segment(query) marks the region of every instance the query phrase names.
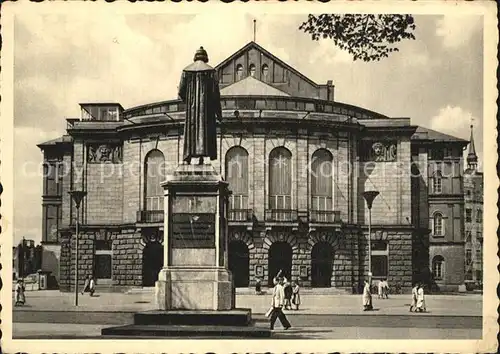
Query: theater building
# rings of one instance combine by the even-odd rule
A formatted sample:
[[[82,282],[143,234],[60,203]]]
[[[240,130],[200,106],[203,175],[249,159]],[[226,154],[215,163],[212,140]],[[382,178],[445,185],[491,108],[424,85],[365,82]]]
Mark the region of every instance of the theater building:
[[[229,265],[237,287],[252,286],[258,277],[267,284],[281,268],[287,277],[298,281],[305,287],[329,287],[350,291],[358,289],[368,272],[368,211],[362,192],[378,190],[371,213],[371,249],[372,271],[375,279],[387,278],[390,284],[409,289],[414,281],[431,277],[435,260],[440,258],[445,266],[434,277],[441,288],[455,288],[464,281],[464,208],[462,151],[467,141],[414,125],[409,118],[389,117],[363,108],[337,102],[332,81],[317,84],[255,43],[250,42],[216,67],[219,77],[223,118],[218,127],[218,159],[211,163],[229,183],[231,191],[229,216]],[[184,105],[180,100],[171,100],[125,109],[118,103],[81,103],[82,117],[67,120],[67,133],[61,138],[38,145],[44,152],[45,169],[43,201],[43,240],[60,258],[58,273],[61,291],[69,291],[75,284],[75,230],[76,210],[67,191],[84,189],[87,193],[80,209],[79,274],[95,274],[100,287],[121,288],[153,286],[163,262],[163,192],[160,182],[182,161]]]

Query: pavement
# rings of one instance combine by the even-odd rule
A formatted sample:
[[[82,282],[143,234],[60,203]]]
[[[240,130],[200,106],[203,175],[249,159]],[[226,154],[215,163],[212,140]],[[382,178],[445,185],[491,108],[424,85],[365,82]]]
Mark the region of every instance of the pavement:
[[[426,296],[427,313],[409,313],[409,304],[411,300],[409,295],[394,295],[387,299],[378,299],[376,294],[373,298],[374,311],[364,312],[361,307],[361,295],[331,294],[317,294],[304,292],[301,296],[302,305],[299,310],[287,310],[285,313],[294,327],[288,331],[277,328],[272,338],[352,339],[479,339],[482,335],[482,296],[477,294],[431,295]],[[13,333],[15,338],[99,338],[101,328],[112,325],[131,324],[134,312],[154,310],[153,292],[147,290],[136,293],[103,293],[90,297],[89,295],[79,296],[79,307],[74,306],[74,293],[62,293],[58,291],[42,291],[26,292],[27,302],[25,306],[13,308]],[[236,308],[250,308],[257,326],[268,326],[268,321],[263,314],[269,309],[270,295],[236,294]]]
[[[14,307],[14,312],[19,311],[64,311],[93,312],[97,311],[116,312],[134,312],[154,309],[153,290],[136,293],[107,293],[95,294],[92,298],[87,294],[79,296],[79,307],[74,306],[75,297],[74,293],[63,293],[55,290],[26,292],[26,304],[21,307]],[[424,313],[414,314],[408,312],[411,299],[410,295],[393,295],[388,299],[378,299],[376,295],[372,297],[375,310],[368,313],[372,315],[396,315],[445,316],[451,315],[460,316],[482,316],[482,296],[477,294],[459,294],[455,295],[426,295],[426,305],[428,312]],[[301,294],[301,303],[299,314],[335,314],[339,315],[366,314],[362,308],[362,299],[360,295],[335,294],[331,295],[317,294]],[[265,314],[270,307],[270,295],[236,294],[236,308],[250,308],[253,314]]]

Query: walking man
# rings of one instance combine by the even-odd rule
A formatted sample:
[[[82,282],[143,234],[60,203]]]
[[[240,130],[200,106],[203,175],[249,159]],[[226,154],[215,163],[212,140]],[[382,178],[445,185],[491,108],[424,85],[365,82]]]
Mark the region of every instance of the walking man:
[[[285,315],[282,310],[284,305],[285,300],[284,285],[284,279],[281,275],[282,271],[280,270],[276,277],[273,280],[275,286],[273,290],[272,301],[272,310],[270,318],[270,329],[273,330],[277,317],[280,321],[285,330],[289,329],[291,326]]]

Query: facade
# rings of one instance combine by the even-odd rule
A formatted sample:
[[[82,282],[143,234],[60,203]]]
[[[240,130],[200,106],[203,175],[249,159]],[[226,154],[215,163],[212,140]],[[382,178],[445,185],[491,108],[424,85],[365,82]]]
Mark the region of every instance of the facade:
[[[269,283],[279,270],[304,286],[337,288],[349,291],[358,289],[368,273],[368,212],[362,193],[371,190],[380,191],[372,207],[372,271],[374,279],[387,278],[390,284],[410,289],[413,281],[435,281],[440,288],[455,288],[464,281],[464,215],[462,151],[467,141],[410,124],[410,118],[392,118],[358,107],[335,101],[332,81],[318,85],[255,43],[251,42],[216,67],[220,83],[223,118],[217,129],[218,160],[211,162],[228,182],[232,192],[229,214],[229,265],[237,287],[252,286],[258,277]],[[67,135],[39,145],[45,156],[43,241],[52,246],[59,259],[60,289],[67,291],[74,287],[74,251],[76,210],[67,191],[87,190],[81,209],[79,275],[94,273],[100,286],[136,287],[153,286],[163,262],[163,192],[160,182],[182,161],[184,104],[178,99],[126,109],[114,103],[81,104],[82,118],[67,120]],[[447,270],[432,276],[435,257],[443,258]]]
[[[464,173],[465,211],[465,279],[467,283],[471,283],[475,286],[482,286],[482,280],[483,256],[482,252],[483,242],[483,173],[478,170],[478,158],[476,154],[474,142],[472,126],[471,127],[471,136],[467,160],[467,168]]]

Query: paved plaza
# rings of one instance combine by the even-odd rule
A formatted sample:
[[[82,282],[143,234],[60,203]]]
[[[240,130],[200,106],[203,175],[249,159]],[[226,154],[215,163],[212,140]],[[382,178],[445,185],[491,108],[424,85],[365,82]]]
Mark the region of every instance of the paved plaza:
[[[482,335],[482,303],[480,294],[430,295],[426,297],[427,313],[410,313],[408,309],[410,301],[409,295],[395,295],[383,300],[374,295],[374,311],[363,312],[360,295],[348,295],[304,293],[302,297],[302,304],[300,310],[285,311],[293,327],[290,331],[284,331],[278,324],[271,338],[372,339],[479,339]],[[27,293],[27,304],[23,307],[15,307],[13,315],[13,337],[18,338],[98,338],[103,327],[131,323],[134,312],[154,309],[153,293],[150,289],[134,293],[100,293],[93,297],[87,295],[79,296],[79,307],[74,307],[74,293],[62,293],[58,291],[35,291]],[[269,309],[270,295],[237,294],[235,305],[239,308],[250,308],[257,326],[269,326],[264,314]]]

